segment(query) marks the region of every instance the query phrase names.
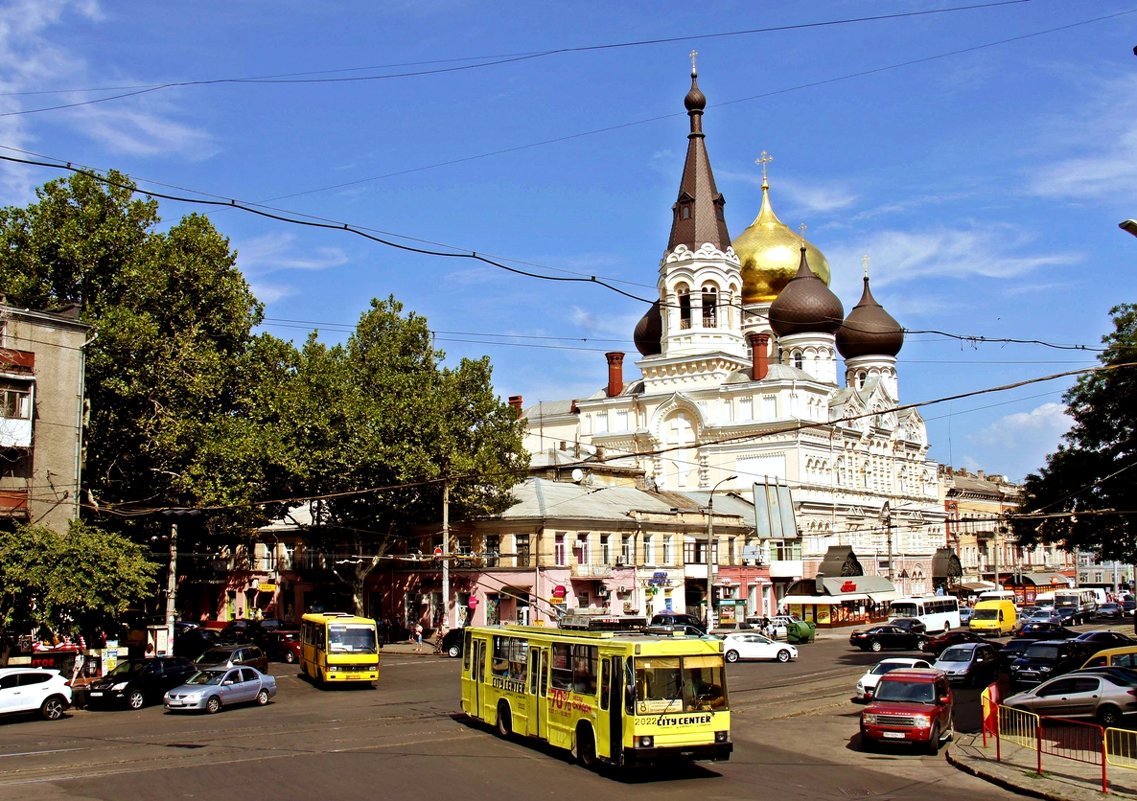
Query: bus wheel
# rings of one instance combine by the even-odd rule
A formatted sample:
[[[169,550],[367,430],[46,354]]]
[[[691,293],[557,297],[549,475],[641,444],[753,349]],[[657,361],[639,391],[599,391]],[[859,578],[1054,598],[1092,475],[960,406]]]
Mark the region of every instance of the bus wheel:
[[[585,723],[578,726],[573,748],[573,755],[584,768],[593,768],[596,763],[596,753],[594,737],[590,728]]]
[[[498,735],[503,738],[509,738],[512,733],[511,715],[508,704],[504,701],[498,701],[496,729]]]

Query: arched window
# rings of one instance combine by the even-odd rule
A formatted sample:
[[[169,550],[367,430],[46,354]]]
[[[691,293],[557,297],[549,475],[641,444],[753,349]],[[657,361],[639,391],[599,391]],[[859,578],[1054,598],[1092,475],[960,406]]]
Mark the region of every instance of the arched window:
[[[712,328],[717,327],[718,313],[718,289],[713,285],[709,284],[703,286],[702,295],[702,307],[703,321],[702,323],[704,328]]]
[[[802,369],[804,364],[803,355],[800,350],[795,350],[793,353],[793,366],[798,369]]]
[[[679,284],[676,289],[679,307],[680,329],[688,329],[691,327],[691,302],[688,287],[684,284]]]

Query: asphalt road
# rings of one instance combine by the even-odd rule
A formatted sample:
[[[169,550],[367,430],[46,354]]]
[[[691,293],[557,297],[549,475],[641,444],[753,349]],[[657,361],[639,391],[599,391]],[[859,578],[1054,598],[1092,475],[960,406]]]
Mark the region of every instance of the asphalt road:
[[[136,711],[74,711],[62,721],[0,720],[0,799],[177,799],[226,798],[289,799],[461,798],[465,801],[500,801],[504,792],[521,799],[556,798],[688,800],[695,794],[710,798],[846,799],[857,798],[919,799],[964,798],[974,801],[1005,799],[1006,792],[955,770],[942,758],[901,752],[866,754],[857,749],[859,708],[851,699],[857,677],[881,656],[852,650],[842,637],[803,646],[795,663],[740,663],[728,666],[736,748],[730,762],[639,771],[628,775],[589,772],[570,763],[566,755],[521,740],[504,741],[457,715],[458,659],[385,653],[379,688],[318,690],[281,664],[272,665],[281,690],[270,706],[229,709],[212,716],[167,714],[158,706]],[[957,725],[964,730],[979,727],[977,691],[961,690],[957,697]]]

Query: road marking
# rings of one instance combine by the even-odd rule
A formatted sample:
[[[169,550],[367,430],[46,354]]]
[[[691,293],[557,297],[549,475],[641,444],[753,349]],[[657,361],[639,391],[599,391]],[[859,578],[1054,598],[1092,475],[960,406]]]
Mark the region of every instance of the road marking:
[[[30,756],[51,754],[58,753],[63,753],[75,751],[91,750],[88,748],[66,748],[62,749],[55,749],[5,754],[0,754],[0,758]]]

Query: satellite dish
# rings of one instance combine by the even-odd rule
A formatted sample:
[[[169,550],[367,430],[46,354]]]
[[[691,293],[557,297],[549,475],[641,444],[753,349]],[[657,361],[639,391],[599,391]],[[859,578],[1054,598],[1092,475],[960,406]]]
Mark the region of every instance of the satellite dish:
[[[584,476],[583,471],[579,468],[574,468],[571,474],[572,480],[577,483],[579,483],[583,480]]]

